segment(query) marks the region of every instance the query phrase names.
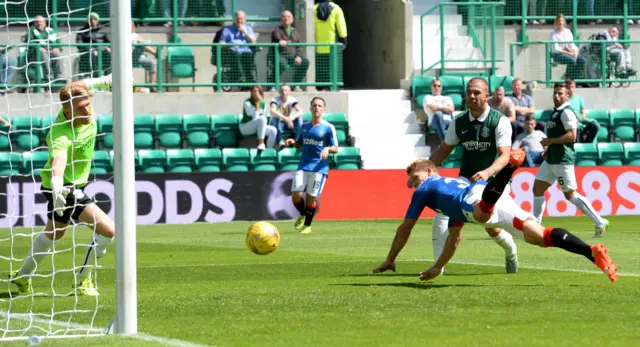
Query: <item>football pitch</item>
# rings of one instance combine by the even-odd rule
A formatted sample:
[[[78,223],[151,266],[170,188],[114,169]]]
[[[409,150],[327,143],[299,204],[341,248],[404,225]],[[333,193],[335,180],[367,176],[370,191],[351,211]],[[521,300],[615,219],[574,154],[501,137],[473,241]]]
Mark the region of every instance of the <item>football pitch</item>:
[[[419,282],[417,274],[432,265],[431,229],[430,220],[420,221],[397,261],[397,273],[372,274],[371,270],[385,260],[399,220],[314,222],[312,234],[301,235],[292,230],[293,221],[275,222],[282,236],[279,250],[267,256],[254,255],[245,246],[246,223],[138,226],[138,314],[140,335],[135,338],[111,336],[93,338],[45,339],[42,346],[160,346],[165,345],[252,346],[377,346],[512,345],[523,346],[614,345],[627,346],[640,344],[640,217],[610,217],[611,227],[602,239],[592,239],[593,227],[586,217],[544,219],[545,225],[566,228],[590,243],[604,243],[619,268],[620,278],[614,284],[585,258],[556,249],[543,249],[518,241],[520,268],[519,274],[504,274],[504,252],[477,226],[466,225],[462,242],[445,275],[430,282]],[[26,335],[42,335],[42,329],[77,334],[91,324],[98,329],[106,326],[115,313],[115,246],[110,247],[98,271],[99,298],[50,295],[71,292],[72,276],[71,269],[73,235],[69,233],[56,247],[59,253],[43,262],[37,273],[51,275],[52,264],[57,271],[55,277],[35,278],[33,288],[43,296],[10,299],[9,288],[16,294],[15,286],[9,287],[5,279],[11,265],[16,269],[22,263],[0,260],[4,272],[0,298],[0,331],[24,329]],[[14,236],[13,256],[23,258],[29,250],[30,239]],[[86,243],[90,236],[87,230],[77,229],[76,242]],[[10,241],[2,241],[0,254],[7,257],[11,254]],[[23,315],[31,310],[43,314],[58,313],[53,317]],[[3,342],[3,346],[25,346],[24,341]],[[85,247],[76,249],[76,262],[80,263]],[[0,236],[7,238],[11,231],[2,230]],[[10,307],[13,319],[7,320],[6,313]],[[30,229],[14,229],[13,232],[30,232]]]

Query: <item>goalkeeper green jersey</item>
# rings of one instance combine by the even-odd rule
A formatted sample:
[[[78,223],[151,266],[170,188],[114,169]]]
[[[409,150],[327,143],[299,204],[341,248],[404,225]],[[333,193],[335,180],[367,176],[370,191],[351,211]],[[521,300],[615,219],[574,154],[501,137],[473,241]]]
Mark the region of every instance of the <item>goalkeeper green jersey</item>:
[[[67,152],[67,164],[64,173],[64,184],[81,187],[87,184],[91,168],[97,130],[96,124],[94,119],[90,124],[82,124],[74,127],[71,121],[67,120],[62,109],[55,122],[51,127],[46,137],[49,155],[48,161],[40,174],[42,181],[42,187],[45,189],[51,189],[52,164],[53,158],[63,152]]]

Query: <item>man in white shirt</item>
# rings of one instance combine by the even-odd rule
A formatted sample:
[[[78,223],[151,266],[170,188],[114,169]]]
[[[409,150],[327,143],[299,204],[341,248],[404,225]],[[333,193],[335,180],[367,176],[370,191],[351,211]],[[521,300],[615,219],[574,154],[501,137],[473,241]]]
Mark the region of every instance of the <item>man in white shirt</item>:
[[[423,101],[423,108],[427,116],[427,125],[437,133],[441,141],[445,138],[447,128],[448,128],[452,121],[452,114],[454,110],[454,105],[452,100],[450,97],[441,95],[442,88],[442,84],[440,80],[434,79],[431,84],[432,95],[427,95]]]
[[[525,117],[524,126],[525,131],[517,136],[512,146],[512,149],[516,149],[522,147],[526,153],[525,161],[529,167],[534,167],[538,164],[542,163],[544,148],[541,144],[541,140],[547,137],[546,134],[541,131],[535,129],[536,125],[536,120],[530,115]]]
[[[612,41],[607,46],[606,50],[614,59],[616,63],[616,74],[621,75],[626,75],[631,76],[636,74],[636,71],[633,69],[631,55],[628,49],[618,42],[618,28],[614,26],[609,28],[607,32],[602,33],[606,38],[607,41]]]
[[[299,135],[302,124],[302,117],[303,111],[295,97],[291,96],[291,87],[285,83],[281,85],[279,95],[273,98],[270,103],[270,110],[271,116],[270,125],[274,126],[278,131],[276,139],[276,142],[282,146],[284,142],[282,139],[282,133],[286,127],[294,130],[295,138]]]

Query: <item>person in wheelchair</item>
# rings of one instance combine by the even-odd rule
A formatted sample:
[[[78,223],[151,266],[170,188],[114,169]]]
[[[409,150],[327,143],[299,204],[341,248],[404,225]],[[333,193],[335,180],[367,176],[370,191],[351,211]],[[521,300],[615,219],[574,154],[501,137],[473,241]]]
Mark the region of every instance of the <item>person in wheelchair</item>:
[[[614,60],[616,69],[615,74],[617,76],[626,77],[636,75],[637,71],[632,66],[632,61],[630,53],[628,49],[624,47],[621,43],[617,42],[619,32],[617,27],[613,26],[608,29],[608,31],[600,33],[599,35],[603,36],[606,41],[610,41],[606,48],[608,55]]]

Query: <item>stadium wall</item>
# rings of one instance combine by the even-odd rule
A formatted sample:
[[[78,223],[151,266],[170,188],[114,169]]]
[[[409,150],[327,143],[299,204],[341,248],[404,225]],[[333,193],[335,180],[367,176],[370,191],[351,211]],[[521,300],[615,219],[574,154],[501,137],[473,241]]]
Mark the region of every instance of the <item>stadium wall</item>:
[[[259,220],[288,220],[299,216],[290,199],[290,189],[294,172],[250,172],[242,173],[225,172],[216,174],[206,173],[174,174],[136,174],[137,207],[137,224],[185,224],[200,222],[254,221]],[[356,170],[352,171],[331,171],[320,201],[317,220],[392,219],[403,218],[413,190],[406,189],[406,173],[402,170]],[[581,193],[588,198],[601,215],[640,215],[640,167],[577,167],[576,171]],[[44,224],[46,220],[47,201],[40,192],[40,177],[17,176],[0,179],[0,227],[7,228],[17,226],[31,227]],[[114,189],[112,176],[99,175],[84,189],[87,195],[93,197],[104,211],[114,218]],[[523,209],[530,211],[533,199],[532,188],[535,175],[535,169],[521,169],[515,174],[511,188],[514,199]],[[575,216],[580,214],[573,205],[568,203],[556,185],[547,192],[547,216]],[[457,169],[441,169],[442,176],[457,177]],[[421,216],[427,218],[433,217],[433,211],[425,210]]]

